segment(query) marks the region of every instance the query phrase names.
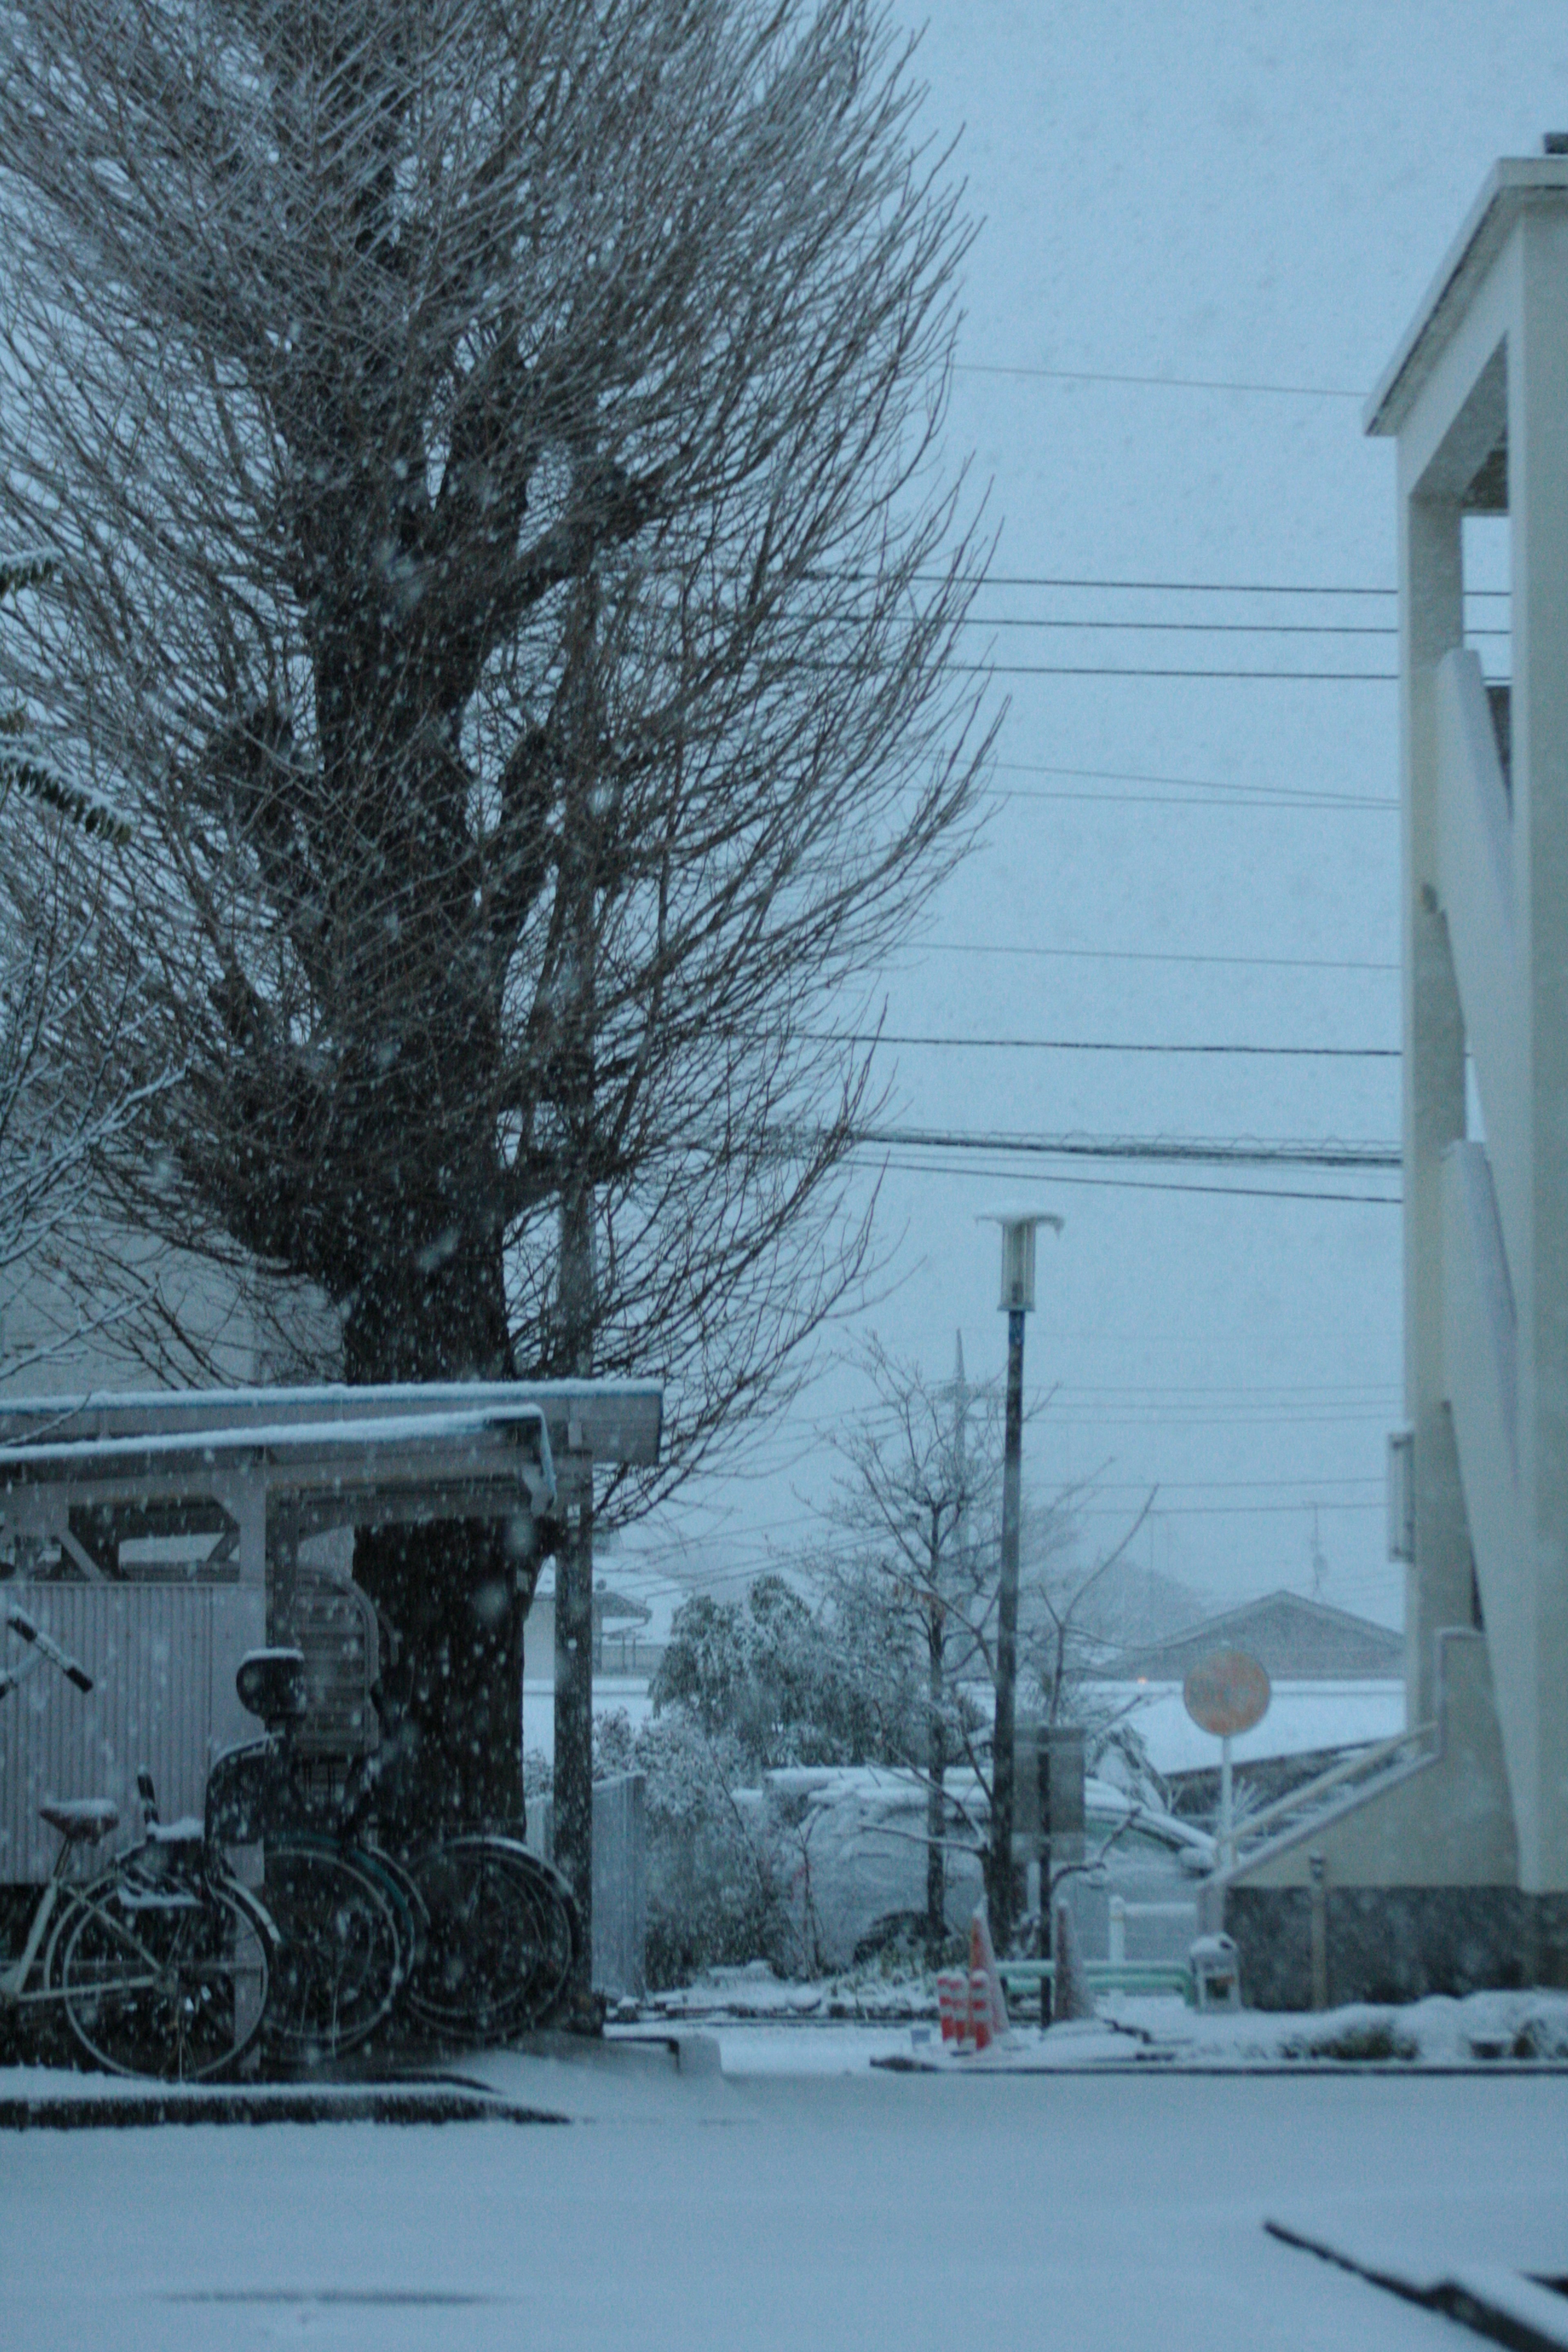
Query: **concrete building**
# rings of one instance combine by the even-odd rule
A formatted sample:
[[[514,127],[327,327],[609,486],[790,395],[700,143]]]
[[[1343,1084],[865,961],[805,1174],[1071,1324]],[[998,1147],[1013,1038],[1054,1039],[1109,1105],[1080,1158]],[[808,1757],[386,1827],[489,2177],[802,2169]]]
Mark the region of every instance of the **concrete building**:
[[[1402,686],[1404,1150],[1406,1432],[1392,1446],[1394,1550],[1406,1560],[1406,1730],[1353,1778],[1265,1823],[1226,1888],[1225,1917],[1242,1943],[1254,1993],[1299,1999],[1314,1950],[1313,1994],[1332,1999],[1568,1978],[1568,152],[1498,163],[1368,406],[1367,430],[1397,439]],[[1485,677],[1473,562],[1483,526],[1507,533],[1511,679]]]

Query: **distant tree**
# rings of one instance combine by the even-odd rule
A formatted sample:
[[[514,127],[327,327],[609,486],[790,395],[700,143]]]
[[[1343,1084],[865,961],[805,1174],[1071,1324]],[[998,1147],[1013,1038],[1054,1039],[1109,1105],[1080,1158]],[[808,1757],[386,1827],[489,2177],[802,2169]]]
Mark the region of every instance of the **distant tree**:
[[[926,1937],[932,1954],[945,1942],[946,1853],[950,1827],[946,1780],[950,1764],[972,1753],[978,1727],[973,1706],[965,1707],[962,1682],[986,1673],[984,1628],[994,1570],[999,1496],[999,1428],[994,1391],[970,1387],[959,1342],[952,1382],[931,1383],[918,1365],[900,1362],[873,1339],[863,1359],[874,1402],[834,1433],[833,1444],[845,1467],[829,1511],[842,1549],[828,1580],[837,1595],[874,1593],[880,1612],[902,1635],[870,1654],[872,1685],[885,1683],[889,1665],[914,1643],[923,1651],[924,1685],[916,1733],[899,1759],[922,1769],[928,1792]]]
[[[117,1205],[140,1231],[319,1285],[338,1311],[350,1380],[658,1370],[668,1378],[665,1486],[785,1388],[797,1350],[859,1277],[869,1229],[847,1209],[847,1169],[870,1087],[861,996],[969,837],[984,736],[974,664],[953,659],[979,570],[942,442],[963,231],[941,154],[919,144],[908,43],[871,0],[33,0],[9,16],[0,99],[0,273],[9,395],[0,410],[0,519],[70,556],[30,633],[0,649],[0,681],[47,710],[82,787],[122,793],[139,828],[103,929],[150,993],[159,1055],[184,1082],[117,1161]],[[456,1815],[510,1815],[521,1803],[519,1563],[474,1529],[377,1538],[358,1568],[406,1633],[407,1707],[430,1787]]]
[[[726,1603],[700,1594],[681,1605],[650,1689],[656,1717],[674,1711],[710,1739],[729,1739],[748,1775],[794,1764],[843,1764],[882,1759],[878,1707],[856,1665],[865,1643],[858,1638],[847,1647],[839,1637],[847,1629],[827,1612],[816,1611],[780,1576],[759,1577],[741,1601]]]
[[[873,1588],[888,1618],[923,1641],[926,1671],[919,1737],[908,1739],[899,1759],[922,1773],[928,1794],[926,1939],[933,1954],[945,1939],[946,1852],[956,1829],[981,1843],[981,1820],[955,1814],[946,1789],[949,1769],[961,1763],[990,1801],[992,1713],[976,1697],[994,1685],[999,1565],[1002,1427],[997,1391],[968,1383],[959,1346],[952,1381],[938,1384],[873,1341],[864,1357],[872,1402],[834,1432],[832,1442],[846,1468],[827,1512],[836,1531],[835,1550],[818,1574],[833,1593]],[[1091,1701],[1093,1670],[1110,1648],[1096,1627],[1094,1601],[1122,1558],[1154,1500],[1152,1493],[1112,1547],[1083,1559],[1077,1515],[1093,1483],[1085,1482],[1026,1512],[1020,1594],[1019,1692],[1022,1712],[1049,1724],[1082,1722],[1096,1744],[1111,1735],[1123,1706]],[[871,1653],[867,1674],[873,1693],[885,1681],[899,1644],[889,1641]]]

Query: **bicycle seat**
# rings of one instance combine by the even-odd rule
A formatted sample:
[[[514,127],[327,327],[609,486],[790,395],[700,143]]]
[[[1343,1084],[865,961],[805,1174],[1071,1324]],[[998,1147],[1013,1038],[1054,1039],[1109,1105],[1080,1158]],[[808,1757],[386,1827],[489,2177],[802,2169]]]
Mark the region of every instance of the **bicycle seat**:
[[[269,1648],[249,1652],[242,1660],[237,1673],[237,1691],[242,1707],[268,1725],[298,1720],[307,1710],[304,1654],[295,1648]]]
[[[40,1817],[70,1843],[84,1841],[96,1843],[116,1828],[120,1818],[116,1805],[107,1799],[95,1798],[71,1801],[44,1801],[38,1807]]]

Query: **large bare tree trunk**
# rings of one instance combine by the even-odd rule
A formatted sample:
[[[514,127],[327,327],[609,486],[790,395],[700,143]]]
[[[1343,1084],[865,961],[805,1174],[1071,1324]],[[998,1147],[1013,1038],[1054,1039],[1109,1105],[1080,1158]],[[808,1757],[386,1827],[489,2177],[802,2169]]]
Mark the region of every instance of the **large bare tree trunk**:
[[[422,1842],[443,1832],[481,1827],[521,1829],[525,1823],[521,1748],[523,1595],[518,1572],[529,1565],[509,1550],[505,1529],[489,1522],[458,1521],[363,1531],[355,1546],[355,1575],[397,1631],[398,1657],[383,1663],[384,1742],[380,1781],[384,1822],[400,1841]]]

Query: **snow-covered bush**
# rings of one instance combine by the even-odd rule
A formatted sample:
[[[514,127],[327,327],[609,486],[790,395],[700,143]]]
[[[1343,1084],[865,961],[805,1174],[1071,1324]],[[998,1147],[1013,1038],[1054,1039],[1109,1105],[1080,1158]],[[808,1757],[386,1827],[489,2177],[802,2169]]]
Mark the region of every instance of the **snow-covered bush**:
[[[595,1778],[636,1771],[646,1776],[648,1922],[646,1966],[649,1986],[657,1990],[685,1982],[710,1966],[740,1964],[761,1958],[787,1964],[784,1927],[759,1824],[757,1794],[740,1786],[746,1776],[740,1746],[731,1733],[710,1733],[680,1711],[672,1711],[634,1730],[624,1712],[616,1711],[595,1720]]]

